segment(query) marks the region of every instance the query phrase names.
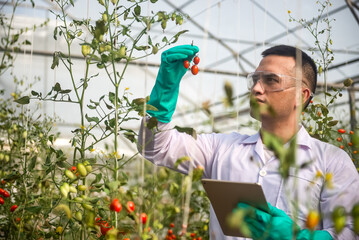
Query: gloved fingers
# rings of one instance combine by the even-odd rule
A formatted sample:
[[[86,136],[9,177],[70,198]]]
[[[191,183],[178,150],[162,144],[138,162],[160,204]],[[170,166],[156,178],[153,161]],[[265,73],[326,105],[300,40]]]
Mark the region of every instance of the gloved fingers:
[[[195,54],[199,51],[199,48],[197,46],[191,45],[179,45],[181,46],[176,46],[169,49],[164,52],[165,53],[169,54],[174,53],[183,53],[185,51],[191,51],[193,56]]]
[[[277,208],[273,206],[268,202],[268,206],[270,210],[270,214],[273,216],[285,217],[289,217],[288,216],[284,211]]]
[[[162,61],[170,63],[172,63],[179,60],[191,60],[194,56],[199,50],[197,46],[185,45],[181,45],[183,46],[177,46],[163,52],[162,57]]]
[[[182,61],[190,58],[192,58],[188,56],[190,55],[188,55],[184,53],[174,53],[166,55],[165,59],[163,59],[169,63],[172,63],[177,61],[182,60]]]
[[[255,215],[257,220],[267,224],[271,221],[272,215],[269,214],[259,209],[255,209]]]
[[[262,222],[267,223],[270,221],[272,216],[269,214],[259,209],[253,207],[245,203],[238,203],[237,206],[238,208],[242,208],[247,210],[247,217],[255,219]]]
[[[257,239],[262,237],[266,229],[266,226],[258,221],[254,219],[250,218],[245,218],[245,221],[249,228],[251,232],[252,236],[250,236],[254,239]]]

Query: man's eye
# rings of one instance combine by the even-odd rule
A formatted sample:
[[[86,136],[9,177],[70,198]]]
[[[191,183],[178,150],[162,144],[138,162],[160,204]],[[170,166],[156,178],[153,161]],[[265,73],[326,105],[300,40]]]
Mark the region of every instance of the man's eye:
[[[274,84],[279,83],[278,79],[277,79],[274,77],[273,77],[267,76],[269,77],[264,77],[264,81],[269,84]]]

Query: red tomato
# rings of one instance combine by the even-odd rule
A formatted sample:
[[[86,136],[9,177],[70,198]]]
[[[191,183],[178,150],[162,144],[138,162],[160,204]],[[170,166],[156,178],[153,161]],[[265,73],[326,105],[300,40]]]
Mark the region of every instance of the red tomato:
[[[201,59],[197,56],[195,57],[194,57],[193,61],[196,65],[199,64],[200,60]]]
[[[0,197],[0,204],[3,205],[4,203],[4,199]]]
[[[2,195],[6,198],[10,197],[10,194],[5,190],[4,189]]]
[[[348,132],[352,135],[355,133],[352,131]]]
[[[338,142],[341,142],[342,140],[341,136],[340,138],[339,136],[337,139]]]
[[[187,70],[189,68],[190,64],[188,60],[185,60],[183,63],[184,66]]]
[[[0,189],[0,195],[3,195],[5,190],[4,191],[1,187]]]
[[[103,236],[104,234],[104,237],[111,228],[111,226],[110,226],[101,225],[101,232]],[[108,225],[108,223],[106,224]]]
[[[122,205],[120,204],[118,199],[117,198],[113,200],[110,206],[110,210],[114,211],[119,212],[122,210]]]
[[[168,235],[172,235],[173,233],[173,232],[170,228],[168,231]]]
[[[348,142],[348,145],[351,146],[354,144],[352,142]]]
[[[145,213],[141,213],[141,217],[140,215],[141,219],[141,222],[144,224],[146,224],[147,220],[147,214]]]
[[[135,206],[134,202],[130,201],[128,201],[127,204],[127,211],[130,213],[134,211],[135,210]]]
[[[125,238],[122,240],[130,240],[130,238]]]
[[[70,172],[71,170],[74,174],[77,170],[77,167],[76,166],[72,166],[70,169]]]
[[[343,129],[339,129],[338,132],[340,133],[344,133],[347,132]]]
[[[11,205],[10,211],[13,212],[17,209],[18,206],[17,205],[13,205],[12,207]]]
[[[195,233],[191,233],[190,235],[193,239],[194,238],[196,234]]]
[[[197,240],[202,240],[202,238],[200,237],[198,237]]]
[[[170,226],[172,228],[174,228],[175,224],[174,226],[174,223],[171,223]]]
[[[191,69],[191,71],[193,75],[197,75],[198,73],[198,66],[197,65],[193,65]]]

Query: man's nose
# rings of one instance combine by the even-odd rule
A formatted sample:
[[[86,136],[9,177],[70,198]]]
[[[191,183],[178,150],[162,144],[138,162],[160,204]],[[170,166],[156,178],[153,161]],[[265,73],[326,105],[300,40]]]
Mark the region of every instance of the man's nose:
[[[252,93],[257,94],[264,94],[265,91],[262,85],[260,80],[256,82],[252,89]]]

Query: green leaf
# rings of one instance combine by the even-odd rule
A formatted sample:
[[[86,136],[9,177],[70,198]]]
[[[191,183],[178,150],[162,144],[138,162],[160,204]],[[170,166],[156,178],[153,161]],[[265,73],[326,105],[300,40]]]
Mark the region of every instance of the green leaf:
[[[135,49],[141,51],[147,50],[150,49],[150,46],[134,46]]]
[[[12,35],[12,38],[10,43],[11,45],[18,41],[19,37],[19,34],[16,34]]]
[[[134,12],[136,16],[139,16],[141,13],[141,8],[138,4],[134,9]]]
[[[39,93],[35,91],[31,91],[31,94],[34,96],[39,96]]]
[[[166,36],[164,38],[163,36],[162,42],[169,43],[169,42]]]
[[[61,86],[57,81],[55,85],[53,88],[53,90],[57,92],[61,91]]]
[[[72,90],[70,89],[66,89],[64,90],[60,90],[59,93],[64,94],[70,93]]]
[[[13,100],[17,103],[25,105],[23,104],[29,104],[30,100],[31,99],[27,96],[23,96],[25,97],[22,97],[16,100]]]
[[[96,106],[88,105],[87,106],[88,108],[93,110],[96,109]]]
[[[36,164],[37,157],[35,154],[35,156],[31,158],[30,163],[28,167],[29,172],[30,171],[34,169],[32,168],[34,168]]]
[[[328,124],[327,125],[331,127],[336,125],[338,122],[337,120],[335,120],[328,122]]]
[[[158,119],[156,117],[152,117],[147,121],[146,126],[148,129],[152,129],[156,127],[157,128],[158,123]]]
[[[179,32],[173,36],[174,40],[170,43],[174,43],[177,42],[178,39],[180,35],[184,34],[184,33],[188,32],[188,30],[184,30]]]
[[[102,173],[98,173],[100,174],[96,174],[96,177],[90,185],[96,184],[97,183],[101,181],[102,177]]]
[[[195,130],[192,128],[186,127],[182,127],[176,126],[173,128],[180,132],[183,132],[187,134],[192,136],[195,139],[197,139],[197,135]]]
[[[28,206],[30,207],[26,207],[25,210],[26,211],[33,213],[40,213],[43,208],[42,206]]]
[[[57,35],[58,27],[55,27],[53,35],[53,37],[56,41],[57,39]]]
[[[97,117],[89,117],[86,113],[85,118],[86,118],[88,122],[93,122],[98,123],[99,122],[99,118]]]
[[[124,135],[124,137],[131,141],[132,143],[136,142],[136,139],[134,134],[130,132],[125,132]]]
[[[183,162],[190,161],[190,157],[189,156],[186,156],[182,157],[176,160],[174,167],[176,169],[177,169],[179,165],[183,163]]]
[[[51,69],[53,69],[59,65],[59,54],[58,52],[54,52],[53,57],[53,63],[52,61]]]

